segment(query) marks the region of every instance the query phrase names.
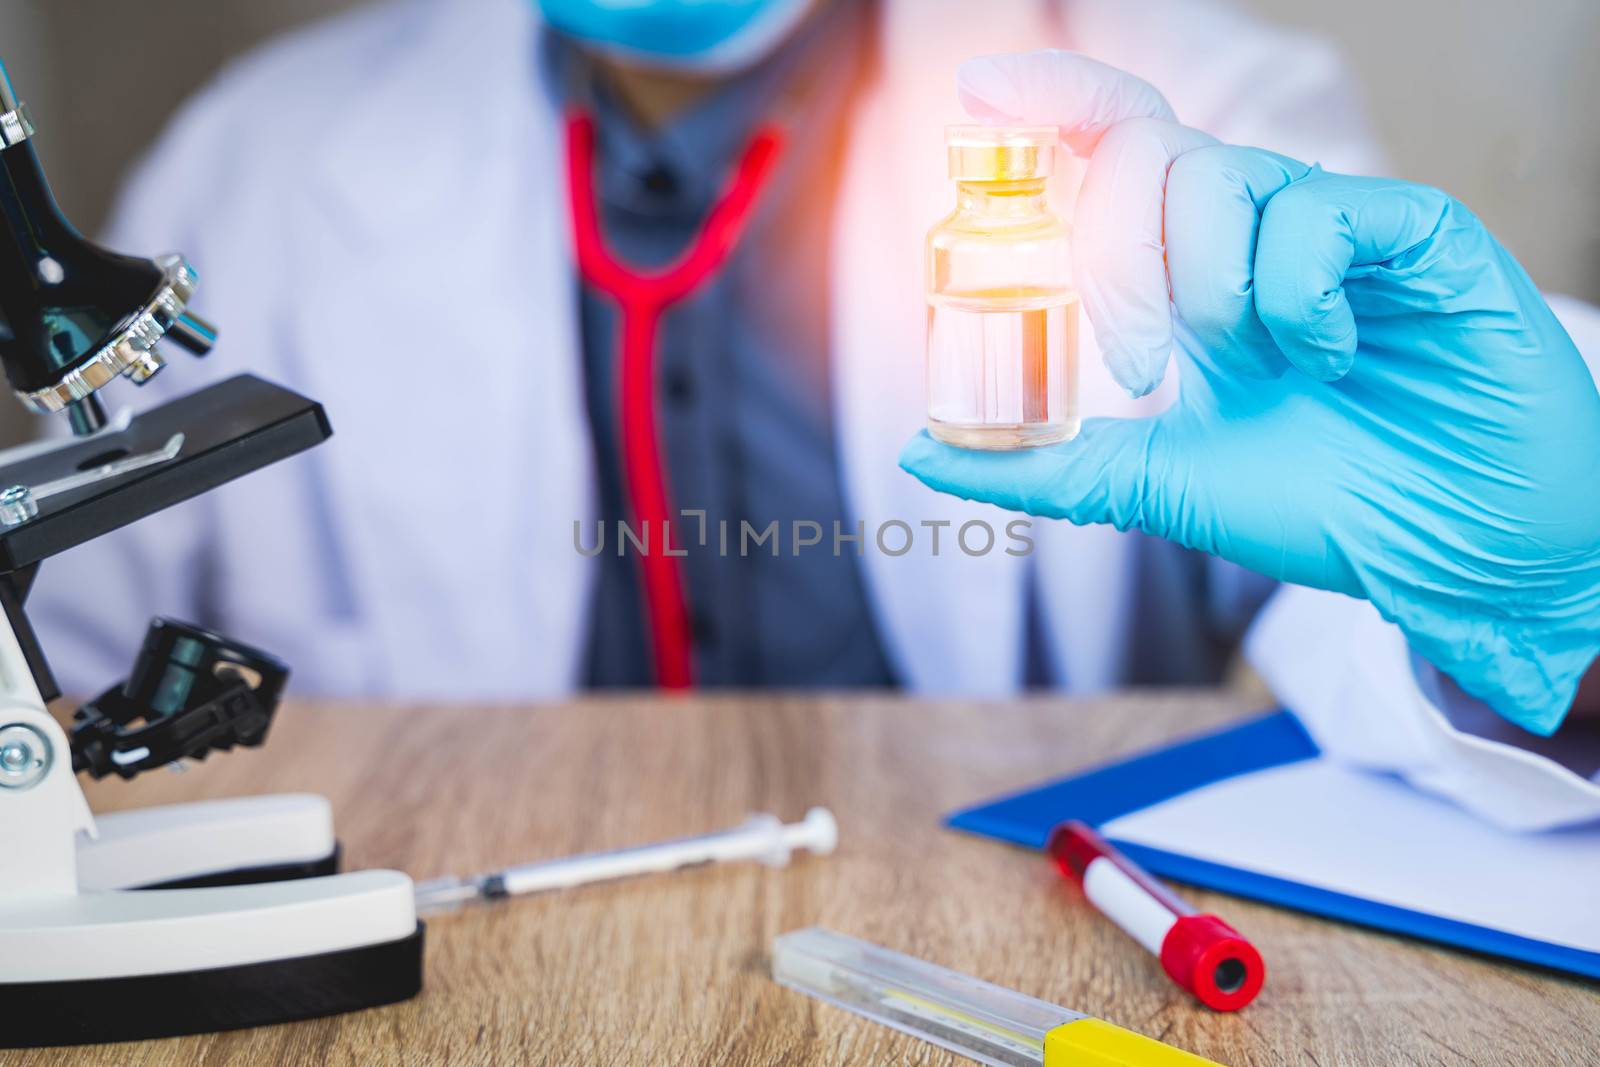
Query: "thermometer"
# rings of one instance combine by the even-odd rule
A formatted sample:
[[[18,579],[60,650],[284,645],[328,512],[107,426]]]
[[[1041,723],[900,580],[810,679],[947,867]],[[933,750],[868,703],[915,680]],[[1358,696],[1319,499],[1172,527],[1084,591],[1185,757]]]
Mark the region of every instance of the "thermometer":
[[[780,983],[992,1067],[1214,1067],[1213,1062],[1083,1014],[825,929],[812,927],[781,936],[773,943],[772,976]]]

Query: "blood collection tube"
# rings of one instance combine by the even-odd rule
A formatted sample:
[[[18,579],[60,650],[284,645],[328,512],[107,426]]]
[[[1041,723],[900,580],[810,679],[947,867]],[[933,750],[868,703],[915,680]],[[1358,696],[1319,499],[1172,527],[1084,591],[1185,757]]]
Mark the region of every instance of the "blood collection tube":
[[[1060,824],[1052,833],[1046,848],[1064,875],[1081,885],[1088,900],[1125,932],[1157,957],[1168,975],[1207,1006],[1219,1011],[1235,1011],[1252,1001],[1264,982],[1265,967],[1259,952],[1226,922],[1214,915],[1198,913],[1080,821],[1071,821]]]

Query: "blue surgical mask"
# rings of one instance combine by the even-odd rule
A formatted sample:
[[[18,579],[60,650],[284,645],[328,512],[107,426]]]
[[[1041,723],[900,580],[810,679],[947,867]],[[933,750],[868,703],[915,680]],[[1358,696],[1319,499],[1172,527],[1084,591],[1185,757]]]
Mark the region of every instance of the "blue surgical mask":
[[[623,59],[659,68],[714,74],[732,72],[752,65],[774,50],[800,23],[815,0],[535,0],[547,21],[559,31]]]

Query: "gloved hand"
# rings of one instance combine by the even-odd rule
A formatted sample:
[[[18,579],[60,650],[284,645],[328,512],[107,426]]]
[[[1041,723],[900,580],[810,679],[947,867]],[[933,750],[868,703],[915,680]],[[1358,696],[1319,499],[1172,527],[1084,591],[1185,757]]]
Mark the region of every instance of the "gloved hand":
[[[1066,145],[1089,160],[1075,215],[1075,269],[1085,308],[1114,377],[1137,396],[1159,385],[1170,350],[1179,352],[1180,400],[1149,420],[1087,419],[1075,441],[1033,451],[984,453],[943,446],[921,433],[903,451],[902,466],[935,489],[1037,515],[1139,529],[1286,581],[1367,598],[1402,629],[1417,652],[1506,717],[1538,734],[1554,732],[1600,647],[1600,396],[1583,360],[1525,272],[1464,206],[1435,189],[1395,180],[1337,175],[1261,149],[1227,146],[1177,124],[1160,93],[1137,79],[1070,52],[1040,52],[972,60],[959,75],[963,100],[979,119],[1059,125]]]

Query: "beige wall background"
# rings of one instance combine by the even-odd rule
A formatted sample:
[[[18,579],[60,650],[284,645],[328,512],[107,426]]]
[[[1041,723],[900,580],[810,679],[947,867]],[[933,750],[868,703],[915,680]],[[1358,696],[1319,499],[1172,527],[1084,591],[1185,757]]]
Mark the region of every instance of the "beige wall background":
[[[1396,175],[1442,187],[1473,208],[1546,290],[1573,294],[1600,304],[1600,3],[1595,0],[1538,0],[1512,4],[1499,0],[1342,0],[1335,4],[1313,4],[1298,0],[1235,0],[1268,20],[1321,34],[1341,47],[1361,86]]]
[[[1478,212],[1544,287],[1600,301],[1600,6],[1593,0],[1546,0],[1513,6],[1500,0],[1344,0],[1337,4],[1309,4],[1299,0],[1234,0],[1267,20],[1321,34],[1342,48],[1366,98],[1397,175],[1447,188]],[[177,104],[207,81],[227,58],[293,26],[355,5],[348,0],[0,0],[0,54],[43,129],[39,145],[60,200],[78,226],[92,233],[102,224],[121,176],[155,137]],[[0,404],[0,435],[23,433],[21,415]]]

